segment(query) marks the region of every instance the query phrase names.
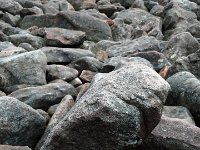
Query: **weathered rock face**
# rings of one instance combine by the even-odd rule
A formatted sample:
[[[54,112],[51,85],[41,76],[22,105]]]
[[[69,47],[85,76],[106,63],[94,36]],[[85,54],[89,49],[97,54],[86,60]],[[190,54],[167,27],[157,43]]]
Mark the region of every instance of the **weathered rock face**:
[[[91,9],[95,7],[96,5],[96,0],[68,0],[68,2],[72,4],[76,10],[85,9]]]
[[[195,125],[195,123],[192,116],[190,112],[186,107],[180,106],[165,106],[164,105],[162,114],[167,117],[172,118],[176,118],[181,119],[186,122]]]
[[[66,82],[62,82],[64,83],[51,83],[46,85],[35,87],[24,88],[16,91],[12,93],[8,96],[13,97],[14,97],[23,102],[27,104],[36,109],[42,109],[46,110],[51,106],[60,102],[64,96],[68,94],[74,96],[74,98],[77,94],[77,92],[75,88],[71,85]]]
[[[141,143],[141,139],[147,136],[160,121],[162,104],[165,100],[170,87],[157,73],[150,68],[142,64],[129,63],[123,67],[104,76],[100,81],[92,83],[92,84],[86,93],[77,101],[75,105],[66,115],[51,131],[48,135],[43,145],[37,148],[41,150],[47,149],[49,150],[62,149],[104,149],[112,150],[121,149],[125,147],[134,147]]]
[[[8,13],[15,14],[19,14],[19,13],[23,8],[19,3],[14,0],[6,0],[8,1],[1,0],[0,3],[0,10],[10,12]]]
[[[44,28],[45,36],[47,43],[47,45],[52,46],[62,47],[63,46],[77,46],[81,44],[82,44],[85,39],[86,36],[84,32],[80,31],[69,30],[65,29],[57,28]]]
[[[0,145],[0,149],[5,150],[32,150],[27,146],[12,146],[4,145]]]
[[[28,52],[20,54],[2,58],[0,60],[0,74],[1,78],[0,83],[0,87],[7,87],[19,84],[37,85],[41,85],[46,84],[46,74],[45,76],[47,61],[45,54],[41,51],[37,50],[39,51]]]
[[[58,27],[62,28],[79,30],[85,32],[86,32],[86,38],[93,41],[98,41],[104,39],[112,39],[111,31],[109,25],[104,22],[101,21],[101,20],[91,16],[84,13],[77,12],[73,11],[64,11],[66,12],[61,12],[55,15],[50,14],[34,16],[26,16],[22,21],[20,27],[25,29],[29,28],[33,26],[42,27]]]
[[[200,82],[194,75],[189,72],[187,72],[183,71],[175,74],[167,79],[171,87],[171,92],[170,92],[167,100],[167,104],[172,105],[179,105],[187,107],[191,112],[194,117],[195,120],[197,125],[199,125],[200,124],[199,105],[199,94]]]
[[[111,57],[116,56],[128,56],[135,53],[140,52],[151,51],[153,50],[160,51],[160,43],[156,38],[149,36],[142,36],[142,37],[129,41],[126,42],[126,41],[119,44],[117,43],[114,45],[107,48],[106,51],[107,51],[109,56]]]
[[[188,32],[182,32],[184,33],[180,33],[170,39],[165,51],[164,49],[164,53],[166,57],[173,63],[179,58],[183,56],[186,56],[197,51],[200,47],[200,45],[198,41]]]
[[[1,115],[0,121],[1,119],[0,126],[0,143],[3,144],[27,146],[34,148],[35,145],[39,139],[45,129],[46,123],[45,119],[35,110],[29,106],[25,104],[14,98],[3,96],[4,97],[0,97],[0,117]]]
[[[145,32],[147,35],[157,37],[155,38],[159,39],[159,40],[163,38],[162,31],[162,22],[161,18],[157,17],[156,17],[145,11],[137,8],[133,8],[135,9],[130,9],[119,12],[115,18],[121,18],[126,22],[127,22],[133,26],[134,28],[139,29]],[[138,31],[136,30],[135,30],[136,32]]]
[[[160,122],[152,132],[151,134],[144,143],[139,150],[161,150],[159,149],[166,150],[175,150],[179,149],[184,150],[198,150],[200,147],[199,140],[200,140],[198,135],[200,134],[200,130],[199,128],[180,119],[164,117],[163,115]]]
[[[67,81],[71,81],[77,77],[78,75],[78,71],[75,69],[60,65],[48,65],[47,68],[47,79],[50,80],[61,79]]]

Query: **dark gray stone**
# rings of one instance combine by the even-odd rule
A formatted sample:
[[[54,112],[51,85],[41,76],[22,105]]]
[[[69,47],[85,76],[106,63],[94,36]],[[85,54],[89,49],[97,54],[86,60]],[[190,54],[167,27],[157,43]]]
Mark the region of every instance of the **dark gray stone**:
[[[175,74],[167,79],[167,81],[170,85],[171,86],[171,90],[168,96],[166,104],[169,105],[175,105],[184,106],[188,108],[194,117],[196,125],[200,125],[200,116],[199,101],[200,101],[199,97],[200,93],[199,92],[200,86],[200,82],[194,75],[189,72],[184,71]]]
[[[104,39],[112,39],[111,31],[109,25],[106,23],[101,21],[101,20],[84,13],[77,12],[73,11],[64,11],[55,15],[51,14],[48,14],[36,16],[25,16],[20,25],[21,28],[25,29],[29,28],[33,26],[36,26],[40,28],[43,27],[56,27],[69,29],[74,30],[79,30],[85,32],[86,32],[86,38],[89,40],[94,41],[98,41]]]
[[[71,68],[61,65],[48,65],[47,68],[47,80],[52,81],[50,80],[61,79],[67,81],[68,81],[68,82],[73,80],[74,79],[78,76],[78,71],[75,69]]]
[[[77,94],[77,92],[75,88],[71,85],[66,82],[64,83],[51,83],[46,85],[34,87],[31,87],[18,90],[10,94],[9,96],[14,97],[27,104],[36,109],[39,109],[48,110],[49,107],[55,104],[59,104],[62,99],[62,98],[68,94],[73,96],[74,98]]]
[[[39,114],[36,110],[14,98],[3,96],[4,97],[0,97],[0,126],[0,143],[3,144],[9,144],[15,146],[28,146],[32,148],[36,145],[37,142],[40,138],[45,129],[46,121],[43,116]]]
[[[45,54],[41,51],[39,50],[37,51],[33,51],[7,57],[1,58],[0,61],[0,87],[7,87],[16,85],[20,84],[37,85],[41,85],[46,84],[46,76],[45,71],[46,73],[46,68],[47,62]]]

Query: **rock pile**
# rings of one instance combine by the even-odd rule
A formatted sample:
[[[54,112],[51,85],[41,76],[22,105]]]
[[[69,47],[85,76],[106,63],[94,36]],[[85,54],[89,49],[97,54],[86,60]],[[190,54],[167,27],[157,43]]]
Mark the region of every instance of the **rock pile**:
[[[0,149],[6,150],[119,150],[200,150],[200,100],[199,96],[200,80],[200,54],[200,1],[196,0],[5,0],[0,0]]]

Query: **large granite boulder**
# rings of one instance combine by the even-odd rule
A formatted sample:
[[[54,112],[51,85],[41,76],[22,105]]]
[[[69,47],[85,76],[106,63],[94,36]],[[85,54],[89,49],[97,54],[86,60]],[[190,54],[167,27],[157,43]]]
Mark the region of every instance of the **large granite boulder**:
[[[140,144],[145,137],[151,133],[151,132],[160,120],[161,115],[162,105],[164,103],[170,88],[169,84],[163,79],[151,68],[143,64],[137,63],[126,63],[118,69],[93,82],[89,88],[81,98],[77,100],[74,106],[63,118],[49,133],[47,133],[45,141],[36,149],[45,150],[56,150],[61,149],[65,150],[84,149],[97,150],[95,149],[114,150],[119,150],[125,148],[133,148]]]

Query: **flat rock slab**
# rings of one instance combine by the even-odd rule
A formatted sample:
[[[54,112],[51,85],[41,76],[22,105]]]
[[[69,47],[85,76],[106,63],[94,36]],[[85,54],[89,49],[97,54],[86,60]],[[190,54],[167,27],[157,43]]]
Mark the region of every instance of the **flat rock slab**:
[[[21,28],[25,29],[29,28],[33,26],[36,26],[40,28],[45,27],[56,27],[74,30],[78,30],[81,31],[86,32],[86,37],[88,40],[97,41],[105,39],[112,39],[111,29],[110,28],[108,24],[90,15],[83,13],[72,11],[64,11],[54,15],[55,14],[35,15],[29,16],[25,16],[20,25]]]
[[[74,96],[74,98],[77,94],[77,93],[76,89],[73,86],[66,82],[61,82],[63,83],[51,83],[46,85],[34,87],[31,87],[20,89],[14,92],[9,95],[10,97],[14,97],[27,104],[36,109],[42,109],[46,110],[52,105],[60,103],[60,102],[64,96],[69,95],[67,94]]]
[[[88,56],[93,57],[94,57],[94,55],[91,51],[82,49],[71,48],[67,48],[51,47],[44,47],[40,49],[40,50],[46,54],[47,58],[47,62],[50,63],[71,63],[71,62],[76,60],[82,57]]]
[[[44,28],[46,43],[47,41],[47,45],[52,46],[58,46],[56,47],[63,46],[77,46],[81,44],[82,44],[86,37],[86,36],[85,32],[79,31],[70,30],[59,28]]]

